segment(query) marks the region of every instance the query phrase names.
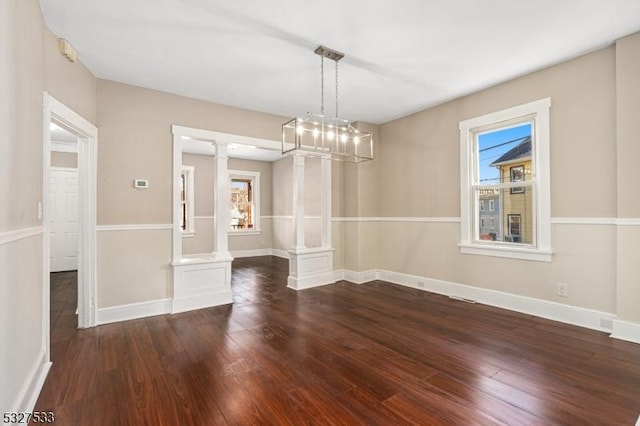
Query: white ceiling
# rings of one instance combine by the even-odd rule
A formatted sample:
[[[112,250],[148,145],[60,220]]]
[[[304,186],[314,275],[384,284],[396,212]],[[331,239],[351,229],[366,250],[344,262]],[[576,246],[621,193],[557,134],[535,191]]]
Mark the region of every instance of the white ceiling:
[[[505,0],[336,0],[314,1],[288,0],[108,0],[40,0],[47,23],[55,34],[69,40],[78,51],[79,57],[97,77],[234,106],[286,116],[303,115],[309,110],[318,111],[320,100],[319,57],[312,51],[321,44],[346,54],[340,64],[340,117],[382,123],[611,44],[620,37],[640,30],[640,0],[547,0],[527,1]],[[327,111],[333,113],[333,62],[326,62]]]

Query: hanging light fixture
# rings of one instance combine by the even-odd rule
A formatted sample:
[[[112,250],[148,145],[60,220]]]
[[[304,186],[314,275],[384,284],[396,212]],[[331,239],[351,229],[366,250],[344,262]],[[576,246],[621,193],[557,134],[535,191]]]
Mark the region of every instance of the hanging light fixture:
[[[295,118],[282,125],[282,152],[304,151],[308,155],[329,156],[334,159],[343,161],[360,162],[373,159],[373,133],[357,130],[348,120],[339,118],[338,111],[338,61],[343,58],[344,54],[320,45],[314,52],[321,57],[320,75],[321,79],[321,109],[319,114],[308,112],[305,118]],[[333,117],[325,116],[324,99],[324,58],[335,61],[335,113]]]

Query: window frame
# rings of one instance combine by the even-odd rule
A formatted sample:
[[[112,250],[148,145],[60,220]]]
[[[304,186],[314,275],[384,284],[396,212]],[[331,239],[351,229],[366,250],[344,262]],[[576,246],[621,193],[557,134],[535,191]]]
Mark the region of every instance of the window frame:
[[[550,116],[551,98],[546,98],[465,120],[459,123],[460,136],[461,224],[460,251],[464,254],[483,255],[537,261],[550,262],[552,258],[550,204],[551,197],[550,176]],[[532,169],[533,181],[524,186],[532,186],[535,198],[533,210],[534,245],[480,241],[472,237],[479,223],[474,213],[478,200],[475,195],[476,189],[474,178],[477,166],[475,148],[477,134],[484,132],[511,127],[528,122],[531,123],[532,135]],[[505,187],[520,188],[519,184],[510,181]]]
[[[185,205],[186,215],[182,214],[185,224],[185,229],[181,229],[182,237],[195,237],[195,196],[194,198],[195,166],[183,165],[181,167],[181,180],[183,175],[185,175],[185,200],[184,204],[181,197],[181,212],[183,204]]]
[[[256,235],[261,233],[261,223],[260,219],[261,215],[260,210],[260,172],[256,171],[242,170],[228,170],[229,178],[229,186],[231,187],[232,180],[252,180],[252,196],[253,228],[241,229],[233,229],[229,221],[229,226],[228,235],[232,236],[245,235]]]

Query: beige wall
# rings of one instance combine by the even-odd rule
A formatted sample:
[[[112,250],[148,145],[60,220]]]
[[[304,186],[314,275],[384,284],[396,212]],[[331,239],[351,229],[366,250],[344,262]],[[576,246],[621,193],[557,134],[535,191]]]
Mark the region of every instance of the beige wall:
[[[272,175],[273,163],[269,162],[246,160],[230,158],[228,162],[228,166],[230,170],[256,171],[260,173],[260,209],[261,221],[260,225],[261,231],[259,235],[229,234],[229,249],[231,252],[249,250],[268,249],[272,248],[273,244],[272,214],[273,208],[273,177]]]
[[[196,128],[275,140],[279,140],[282,117],[233,108],[99,79],[97,92],[98,104],[97,110],[100,139],[98,158],[98,224],[118,224],[171,223],[171,204],[172,144],[171,125],[175,124]],[[136,191],[131,184],[137,178],[150,180],[150,188],[144,192]]]
[[[617,217],[622,218],[640,218],[640,177],[638,173],[638,161],[640,152],[640,32],[619,40],[616,44],[617,110]],[[622,226],[618,229],[617,262],[617,312],[620,319],[640,323],[640,226]]]
[[[172,144],[171,125],[175,124],[189,127],[275,140],[279,140],[282,117],[233,108],[104,80],[97,80],[97,118],[100,135],[98,154],[98,225],[131,224],[172,224]],[[142,299],[151,300],[160,297],[158,282],[163,283],[170,280],[169,257],[149,257],[145,255],[141,268],[149,268],[155,272],[138,277],[125,270],[103,278],[99,283],[100,292],[111,292],[114,286],[122,290],[117,299],[118,304],[134,303]],[[99,242],[99,268],[106,270],[104,263],[117,264],[119,260],[126,261],[126,255],[102,246],[103,242]],[[150,180],[150,188],[144,191],[138,191],[133,188],[132,181],[137,178]],[[109,299],[101,307],[111,306],[115,299]],[[205,250],[204,246],[190,249],[197,251]],[[161,297],[171,297],[168,289]]]
[[[194,214],[194,236],[183,237],[182,242],[182,254],[211,253],[214,249],[214,198],[215,160],[213,156],[182,153],[182,165],[194,166],[194,201],[195,205]]]
[[[51,152],[51,167],[57,167],[76,168],[78,167],[77,162],[77,154],[73,153],[61,152]]]
[[[272,169],[273,167],[271,162],[258,161],[230,158],[228,161],[228,166],[229,170],[239,170],[259,172],[260,174],[260,210],[261,216],[272,216],[272,201],[273,197],[272,190],[273,181],[272,176]]]
[[[347,219],[357,217],[366,218],[373,218],[379,215],[379,198],[378,175],[379,160],[356,164],[346,162],[342,166],[343,176],[342,187],[342,200],[343,210],[342,214],[348,221],[342,223],[343,236],[342,241],[344,268],[348,270],[363,271],[378,268],[378,224],[374,222],[353,222]],[[356,125],[360,130],[374,133],[374,158],[379,159],[380,135],[380,126],[359,121]]]
[[[172,290],[171,277],[171,242],[172,234],[171,230],[121,230],[97,232],[99,253],[99,259],[97,267],[98,291],[97,297],[98,303],[98,308],[102,308],[154,300],[169,298]]]
[[[51,64],[57,53],[51,42],[52,36],[44,23],[38,0],[2,0],[0,4],[0,104],[0,199],[12,201],[0,204],[0,233],[12,230],[22,230],[42,226],[42,221],[38,217],[38,204],[43,198],[43,91],[47,91],[92,121],[91,109],[95,110],[95,91],[91,92],[82,84],[96,80],[85,74],[82,82],[76,81],[76,70],[86,70],[80,62],[62,69]],[[28,408],[14,405],[24,402],[17,399],[21,390],[29,391],[23,387],[30,380],[29,373],[37,370],[43,360],[40,356],[43,351],[43,284],[42,234],[34,235],[0,244],[0,341],[4,342],[0,348],[0,412]]]
[[[215,159],[211,156],[189,154],[185,153],[181,156],[183,165],[190,165],[195,167],[194,177],[195,225],[195,236],[183,237],[183,254],[209,253],[213,251],[213,236],[214,192],[215,171],[214,166]],[[229,250],[233,251],[272,248],[272,226],[271,222],[272,200],[272,163],[268,162],[237,159],[230,158],[228,162],[228,170],[239,170],[260,172],[260,215],[268,217],[261,217],[261,233],[256,235],[229,234]]]
[[[458,123],[463,120],[546,97],[551,97],[551,139],[552,217],[616,217],[616,51],[611,47],[525,76],[491,88],[380,126],[381,140],[377,159],[379,210],[382,217],[460,217],[459,138]],[[611,226],[554,225],[552,229],[553,259],[551,263],[526,261],[460,254],[458,246],[460,231],[458,223],[385,222],[379,224],[379,268],[411,274],[611,312],[616,312],[616,230]],[[569,298],[558,298],[555,289],[558,282],[569,284]]]
[[[37,216],[37,204],[42,198],[42,92],[44,88],[42,35],[43,25],[37,0],[5,0],[0,3],[0,102],[0,200],[0,233],[42,225]],[[42,235],[37,235],[0,245],[0,342],[0,412],[6,412],[16,408],[17,398],[32,369],[38,367],[43,335],[42,288]]]
[[[97,80],[93,75],[80,61],[72,63],[59,53],[57,45],[59,39],[45,26],[44,35],[44,46],[45,85],[48,93],[92,123],[96,123],[96,90]],[[84,51],[78,51],[79,57],[82,58]]]
[[[37,217],[37,204],[42,198],[42,110],[44,83],[43,64],[43,24],[37,1],[4,0],[2,19],[9,21],[2,24],[2,59],[0,63],[1,101],[0,131],[2,135],[0,146],[0,192],[3,200],[11,200],[11,203],[3,202],[0,208],[0,231],[22,228],[41,224]]]
[[[293,213],[293,164],[292,157],[286,157],[277,161],[272,163],[272,210],[273,214],[272,229],[273,234],[272,241],[273,248],[277,250],[288,250],[294,245],[293,226],[292,220],[290,217]]]

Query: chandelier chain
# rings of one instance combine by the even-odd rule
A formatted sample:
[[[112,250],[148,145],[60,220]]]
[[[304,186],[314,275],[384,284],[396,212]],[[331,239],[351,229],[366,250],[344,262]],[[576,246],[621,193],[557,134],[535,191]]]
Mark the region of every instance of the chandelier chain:
[[[324,115],[324,58],[325,57],[321,56],[321,104],[321,114]]]
[[[336,89],[335,96],[335,118],[339,117],[338,102],[338,62],[336,59],[335,64],[335,91]]]

